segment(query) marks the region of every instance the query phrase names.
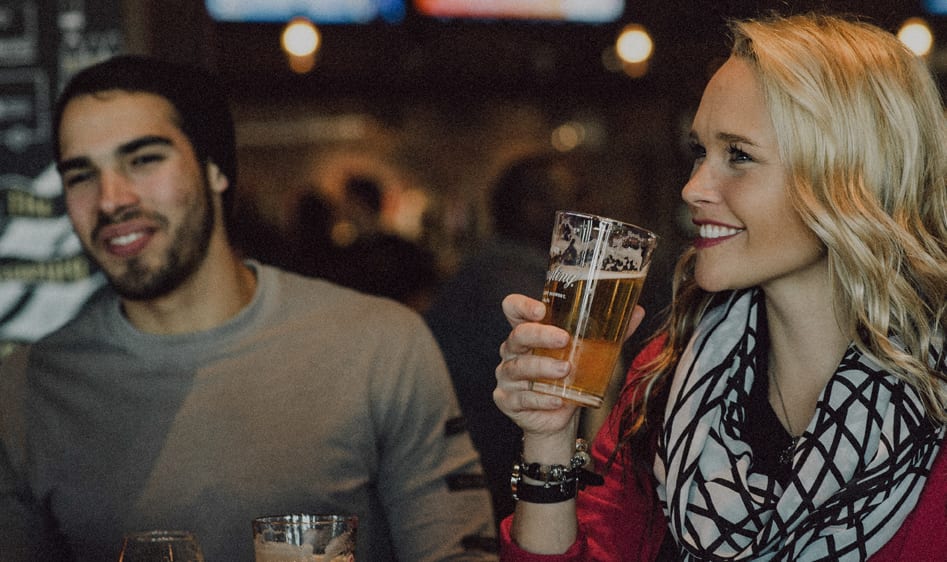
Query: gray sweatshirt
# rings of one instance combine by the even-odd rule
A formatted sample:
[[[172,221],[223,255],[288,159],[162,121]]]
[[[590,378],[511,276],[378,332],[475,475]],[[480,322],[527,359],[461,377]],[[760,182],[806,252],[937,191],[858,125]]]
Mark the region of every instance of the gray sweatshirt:
[[[473,547],[494,534],[489,499],[481,485],[479,460],[466,433],[457,429],[458,406],[441,354],[420,317],[398,304],[251,262],[259,281],[254,300],[227,324],[204,332],[169,336],[140,333],[123,316],[117,296],[106,287],[69,325],[9,358],[0,368],[0,559],[9,562],[20,552],[27,561],[69,552],[65,559],[96,562],[116,560],[123,532],[147,529],[188,529],[198,534],[208,562],[253,561],[251,521],[256,516],[295,513],[354,513],[360,517],[357,559],[419,561],[496,559]],[[62,540],[43,541],[38,529],[53,530]]]

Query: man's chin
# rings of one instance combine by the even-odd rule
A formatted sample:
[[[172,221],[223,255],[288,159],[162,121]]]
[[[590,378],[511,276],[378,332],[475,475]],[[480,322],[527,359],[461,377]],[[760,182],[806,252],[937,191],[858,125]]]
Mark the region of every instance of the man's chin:
[[[159,274],[148,271],[144,271],[140,268],[129,268],[120,274],[106,273],[110,284],[117,294],[124,299],[132,301],[145,301],[157,299],[165,296],[172,292],[181,283],[165,274]]]

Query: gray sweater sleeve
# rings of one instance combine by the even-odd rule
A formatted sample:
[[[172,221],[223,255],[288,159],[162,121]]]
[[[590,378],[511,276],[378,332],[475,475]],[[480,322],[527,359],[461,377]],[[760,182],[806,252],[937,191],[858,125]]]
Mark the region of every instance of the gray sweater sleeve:
[[[390,525],[395,548],[399,559],[417,561],[472,560],[493,560],[496,555],[480,548],[494,538],[489,496],[484,486],[479,458],[461,420],[459,407],[440,351],[426,326],[418,317],[416,323],[390,336],[393,340],[388,351],[394,361],[379,371],[371,384],[373,411],[383,449],[380,456],[379,491]]]

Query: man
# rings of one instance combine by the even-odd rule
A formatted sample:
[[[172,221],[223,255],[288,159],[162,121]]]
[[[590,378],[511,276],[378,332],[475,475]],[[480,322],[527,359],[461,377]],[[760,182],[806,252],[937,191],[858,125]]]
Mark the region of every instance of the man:
[[[61,95],[54,113],[55,150],[70,219],[86,251],[110,281],[66,327],[13,355],[0,370],[0,557],[4,560],[116,560],[123,531],[179,527],[196,532],[209,562],[252,561],[251,519],[258,516],[291,513],[354,513],[360,517],[358,557],[367,560],[492,559],[478,548],[492,539],[489,498],[477,479],[481,467],[468,437],[456,422],[459,411],[442,357],[420,318],[400,305],[239,258],[228,241],[226,225],[236,174],[233,126],[227,104],[208,77],[194,68],[124,55],[78,73]]]

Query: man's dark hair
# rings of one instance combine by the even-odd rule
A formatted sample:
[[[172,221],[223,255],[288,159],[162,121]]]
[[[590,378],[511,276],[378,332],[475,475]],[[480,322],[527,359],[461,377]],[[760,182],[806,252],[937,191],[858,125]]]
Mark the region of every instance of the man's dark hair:
[[[552,224],[557,210],[572,210],[588,189],[587,166],[583,156],[553,152],[541,152],[522,157],[509,164],[494,182],[489,203],[496,233],[505,237],[526,242],[543,249],[548,248]]]
[[[234,123],[228,102],[213,75],[200,68],[141,55],[120,55],[81,70],[67,84],[60,94],[54,107],[53,120],[53,147],[56,160],[62,158],[59,133],[63,111],[68,102],[77,97],[112,90],[154,94],[167,100],[177,112],[178,125],[192,145],[199,162],[204,166],[211,160],[229,180],[229,187],[222,195],[224,218],[228,223],[232,212],[237,172]]]

